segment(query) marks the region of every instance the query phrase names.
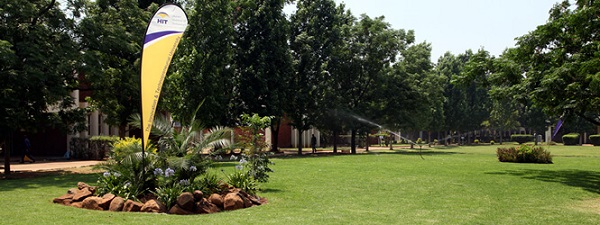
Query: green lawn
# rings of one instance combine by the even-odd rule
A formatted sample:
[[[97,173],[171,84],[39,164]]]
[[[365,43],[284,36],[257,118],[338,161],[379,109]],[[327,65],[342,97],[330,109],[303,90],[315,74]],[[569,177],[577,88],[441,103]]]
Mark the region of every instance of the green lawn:
[[[496,145],[488,146],[425,149],[421,152],[404,150],[382,151],[356,155],[292,157],[275,159],[270,183],[262,185],[263,191],[258,194],[269,199],[269,204],[242,210],[208,215],[183,216],[134,213],[117,213],[86,210],[52,204],[52,199],[61,195],[79,181],[94,182],[98,175],[74,175],[50,176],[28,179],[0,180],[1,224],[211,224],[444,224],[600,224],[600,147],[580,147],[548,146],[554,157],[554,164],[547,165],[502,163],[498,162],[495,155]]]

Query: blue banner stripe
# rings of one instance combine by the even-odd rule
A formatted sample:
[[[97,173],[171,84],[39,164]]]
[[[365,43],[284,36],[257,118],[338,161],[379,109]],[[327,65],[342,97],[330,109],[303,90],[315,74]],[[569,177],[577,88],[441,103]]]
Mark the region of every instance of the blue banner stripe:
[[[150,42],[160,38],[164,36],[166,36],[172,34],[178,33],[182,33],[184,32],[176,31],[162,31],[164,32],[160,32],[149,34],[147,34],[145,38],[144,45]]]

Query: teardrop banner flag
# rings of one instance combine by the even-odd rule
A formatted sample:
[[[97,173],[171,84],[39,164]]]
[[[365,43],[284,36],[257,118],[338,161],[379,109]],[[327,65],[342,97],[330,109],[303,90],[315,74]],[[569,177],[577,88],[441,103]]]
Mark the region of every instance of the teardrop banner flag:
[[[141,111],[142,119],[141,123],[142,129],[142,138],[143,150],[145,150],[147,145],[153,122],[155,113],[161,90],[171,60],[188,24],[187,16],[181,7],[173,4],[165,4],[159,8],[152,18],[148,25],[145,35],[141,61]]]

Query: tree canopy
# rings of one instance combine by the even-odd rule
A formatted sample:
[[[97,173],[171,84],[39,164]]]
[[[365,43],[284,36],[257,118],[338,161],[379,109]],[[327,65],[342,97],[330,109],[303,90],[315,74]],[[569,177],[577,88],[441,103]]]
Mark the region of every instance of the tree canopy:
[[[600,46],[600,22],[597,18],[600,14],[600,1],[577,1],[574,7],[566,0],[555,5],[549,12],[549,19],[547,23],[538,27],[533,31],[518,38],[517,46],[513,58],[525,66],[522,72],[522,82],[530,92],[533,102],[547,113],[551,115],[558,116],[565,114],[571,114],[579,116],[599,126],[600,124],[600,54],[598,50]],[[521,77],[515,77],[519,81]]]
[[[158,106],[181,122],[196,117],[208,126],[223,125],[238,126],[240,115],[256,113],[261,116],[273,116],[271,127],[275,136],[282,118],[287,117],[292,125],[302,131],[315,127],[329,133],[350,132],[353,136],[351,146],[355,152],[355,136],[381,128],[417,131],[469,132],[481,129],[509,130],[521,127],[532,128],[538,132],[559,116],[577,116],[600,126],[600,28],[600,2],[588,0],[577,1],[573,6],[568,0],[558,3],[550,11],[547,23],[518,38],[516,48],[506,49],[501,56],[493,56],[484,48],[455,55],[447,53],[434,63],[430,60],[432,43],[415,43],[415,31],[393,28],[382,16],[354,15],[342,5],[332,0],[295,1],[297,9],[293,15],[285,15],[283,8],[290,0],[251,0],[231,1],[183,0],[177,2],[186,9],[191,22],[167,76],[165,91]],[[72,120],[82,119],[83,111],[75,109],[70,92],[87,83],[93,92],[90,104],[107,116],[106,122],[120,127],[122,136],[130,116],[139,111],[139,64],[143,35],[150,16],[164,0],[72,0],[66,1],[44,0],[25,1],[5,0],[0,7],[0,103],[0,129],[2,135],[22,129],[34,129],[41,123],[68,126]],[[356,118],[373,121],[369,124]]]

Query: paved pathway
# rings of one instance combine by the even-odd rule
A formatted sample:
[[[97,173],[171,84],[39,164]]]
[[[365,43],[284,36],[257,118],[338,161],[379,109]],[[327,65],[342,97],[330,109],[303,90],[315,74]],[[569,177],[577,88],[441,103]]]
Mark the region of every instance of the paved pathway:
[[[22,164],[11,162],[10,169],[11,167],[11,171],[36,171],[53,170],[69,168],[75,168],[89,166],[93,166],[103,161],[86,160],[88,161],[37,161],[34,163],[26,163]],[[4,169],[3,161],[0,167],[2,173]]]

